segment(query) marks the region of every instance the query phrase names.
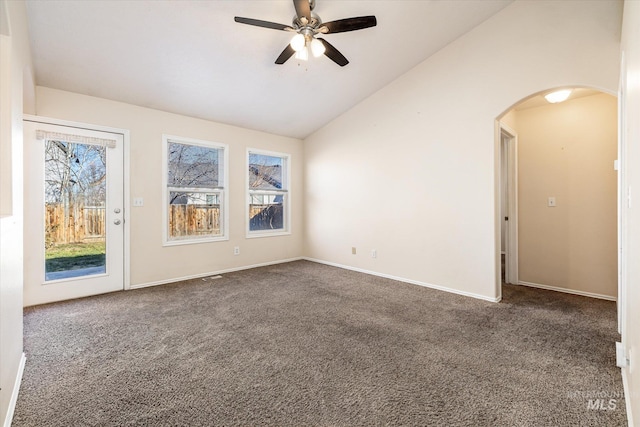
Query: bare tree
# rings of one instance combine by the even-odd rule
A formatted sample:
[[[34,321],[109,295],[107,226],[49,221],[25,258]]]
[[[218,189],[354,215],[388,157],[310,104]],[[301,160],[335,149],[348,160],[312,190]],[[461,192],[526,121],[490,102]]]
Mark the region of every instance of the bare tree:
[[[219,160],[220,150],[216,148],[170,142],[168,146],[168,187],[176,189],[214,189],[221,186],[220,177],[220,165]],[[170,204],[186,202],[185,197],[192,198],[197,194],[191,193],[187,197],[187,192],[173,191],[169,202]]]
[[[47,140],[45,146],[45,203],[50,206],[63,206],[63,214],[62,223],[54,224],[47,224],[47,234],[59,227],[63,227],[63,238],[65,242],[69,240],[68,231],[71,221],[71,212],[86,205],[103,206],[105,202],[106,192],[106,147],[73,143],[57,140]]]
[[[283,172],[281,162],[281,158],[256,154],[250,154],[249,161],[249,166],[250,180],[249,184],[250,188],[259,189],[282,189],[282,176]]]
[[[45,202],[50,203],[74,203],[79,202],[99,205],[104,203],[106,187],[105,183],[106,177],[106,148],[99,146],[71,143],[60,141],[47,141],[45,148]]]

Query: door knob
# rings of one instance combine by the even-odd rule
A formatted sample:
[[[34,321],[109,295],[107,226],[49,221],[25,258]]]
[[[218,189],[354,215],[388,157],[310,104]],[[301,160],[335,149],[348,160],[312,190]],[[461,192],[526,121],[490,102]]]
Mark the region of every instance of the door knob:
[[[120,219],[116,219],[115,221],[114,219],[114,223],[115,225],[119,225],[121,224],[121,220]]]
[[[121,212],[120,208],[115,208],[114,210],[114,214],[115,213],[117,214]]]

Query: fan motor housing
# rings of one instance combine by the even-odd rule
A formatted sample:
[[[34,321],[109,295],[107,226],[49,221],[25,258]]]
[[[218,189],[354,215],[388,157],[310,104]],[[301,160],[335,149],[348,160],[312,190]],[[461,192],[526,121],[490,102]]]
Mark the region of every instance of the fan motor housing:
[[[307,21],[304,17],[302,19],[297,16],[294,16],[292,22],[293,27],[299,32],[303,29],[308,28],[312,30],[316,30],[322,23],[321,18],[317,14],[313,13],[311,15],[311,20]]]

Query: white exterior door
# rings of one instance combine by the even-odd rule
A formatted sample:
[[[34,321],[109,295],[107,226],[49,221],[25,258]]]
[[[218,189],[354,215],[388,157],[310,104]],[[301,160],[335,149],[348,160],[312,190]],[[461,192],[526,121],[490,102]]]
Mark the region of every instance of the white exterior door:
[[[24,122],[25,193],[24,292],[25,306],[76,298],[124,289],[124,225],[123,168],[124,138],[121,134],[53,124],[29,119]]]

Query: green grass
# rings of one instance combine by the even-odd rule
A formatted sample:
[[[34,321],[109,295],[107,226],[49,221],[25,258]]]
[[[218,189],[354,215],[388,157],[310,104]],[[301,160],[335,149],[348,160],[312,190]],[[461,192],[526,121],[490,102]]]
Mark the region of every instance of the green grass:
[[[103,242],[72,243],[56,245],[46,250],[45,257],[46,270],[48,273],[53,272],[73,270],[82,268],[97,267],[105,265],[105,260],[106,248],[104,240]]]

